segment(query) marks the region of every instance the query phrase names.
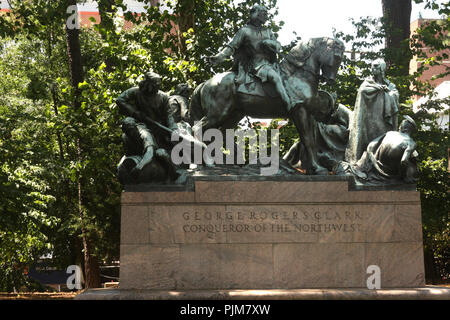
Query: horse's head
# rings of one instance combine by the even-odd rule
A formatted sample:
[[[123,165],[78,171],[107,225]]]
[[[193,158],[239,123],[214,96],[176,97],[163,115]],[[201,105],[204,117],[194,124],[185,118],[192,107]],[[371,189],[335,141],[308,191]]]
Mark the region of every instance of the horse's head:
[[[342,41],[336,39],[325,37],[320,38],[313,38],[306,42],[300,42],[289,52],[282,63],[282,69],[289,75],[294,74],[296,70],[301,69],[305,70],[309,73],[314,75],[317,79],[320,77],[328,82],[335,80],[338,69],[342,60],[345,48]]]
[[[320,47],[319,57],[318,59],[321,71],[321,78],[327,82],[334,82],[340,65],[342,61],[345,48],[343,42],[337,39],[327,38],[322,38],[323,41]]]

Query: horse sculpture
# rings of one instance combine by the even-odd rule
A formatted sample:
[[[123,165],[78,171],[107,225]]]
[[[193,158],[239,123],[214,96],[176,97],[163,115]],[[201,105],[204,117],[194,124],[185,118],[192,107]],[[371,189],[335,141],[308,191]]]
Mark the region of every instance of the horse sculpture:
[[[195,136],[201,130],[206,130],[210,128],[218,128],[222,130],[235,127],[245,115],[260,118],[289,118],[295,125],[306,153],[306,158],[302,165],[308,174],[327,174],[328,170],[318,164],[316,151],[314,145],[314,131],[310,124],[318,103],[318,88],[320,80],[328,82],[334,81],[344,53],[344,45],[340,40],[324,37],[322,38],[313,38],[306,42],[300,42],[293,48],[280,63],[280,73],[293,107],[287,111],[281,100],[267,84],[263,84],[255,79],[254,89],[250,90],[244,88],[245,83],[237,87],[235,83],[235,73],[229,72],[218,74],[198,86],[193,93],[189,108],[189,115]]]

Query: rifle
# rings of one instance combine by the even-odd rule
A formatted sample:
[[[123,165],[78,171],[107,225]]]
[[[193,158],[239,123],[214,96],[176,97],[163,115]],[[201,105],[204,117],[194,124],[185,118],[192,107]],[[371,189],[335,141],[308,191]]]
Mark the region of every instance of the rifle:
[[[206,149],[207,147],[205,143],[201,141],[190,135],[182,133],[183,132],[178,132],[179,137],[180,137],[184,140],[189,143],[193,143],[195,145],[199,146],[203,149]],[[144,116],[144,122],[148,122],[153,124],[167,132],[171,134],[175,131],[150,118],[146,116]],[[208,166],[213,166],[214,161],[210,158],[206,156],[205,163]]]

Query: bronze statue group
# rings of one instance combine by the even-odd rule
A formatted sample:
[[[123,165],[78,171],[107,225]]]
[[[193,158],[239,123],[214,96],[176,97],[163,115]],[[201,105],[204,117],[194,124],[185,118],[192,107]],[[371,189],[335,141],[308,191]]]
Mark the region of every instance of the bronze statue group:
[[[412,118],[405,116],[397,131],[399,95],[395,85],[386,79],[386,63],[379,59],[372,63],[372,75],[363,82],[358,91],[353,111],[338,102],[336,95],[318,89],[319,79],[333,81],[342,58],[344,46],[338,39],[318,38],[300,43],[278,64],[278,56],[281,46],[265,23],[267,19],[267,9],[257,4],[250,11],[250,20],[218,54],[207,59],[213,66],[233,57],[234,66],[231,71],[216,76],[198,86],[191,95],[191,90],[187,84],[178,85],[172,96],[160,91],[162,77],[152,72],[147,73],[137,87],[126,90],[117,98],[117,105],[125,118],[122,123],[124,149],[125,153],[118,166],[118,174],[121,184],[156,183],[178,183],[186,168],[174,165],[171,160],[170,153],[173,146],[170,133],[176,131],[195,137],[197,131],[211,128],[224,129],[233,128],[244,115],[264,115],[274,117],[287,117],[294,123],[299,133],[300,141],[293,145],[283,158],[294,168],[302,168],[308,174],[332,174],[354,176],[358,184],[373,185],[412,183],[417,182],[417,173],[415,144],[411,137],[417,127]]]

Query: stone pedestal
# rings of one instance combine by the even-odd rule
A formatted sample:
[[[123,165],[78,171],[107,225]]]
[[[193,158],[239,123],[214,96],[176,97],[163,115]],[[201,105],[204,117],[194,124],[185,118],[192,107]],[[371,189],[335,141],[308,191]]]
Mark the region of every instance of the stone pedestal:
[[[184,187],[163,189],[149,186],[137,186],[122,193],[120,289],[180,290],[285,289],[318,288],[367,288],[367,267],[374,264],[381,269],[381,288],[408,288],[424,286],[424,271],[420,201],[419,191],[411,190],[352,190],[352,184],[344,177],[302,177],[262,179],[257,177],[199,178]]]

